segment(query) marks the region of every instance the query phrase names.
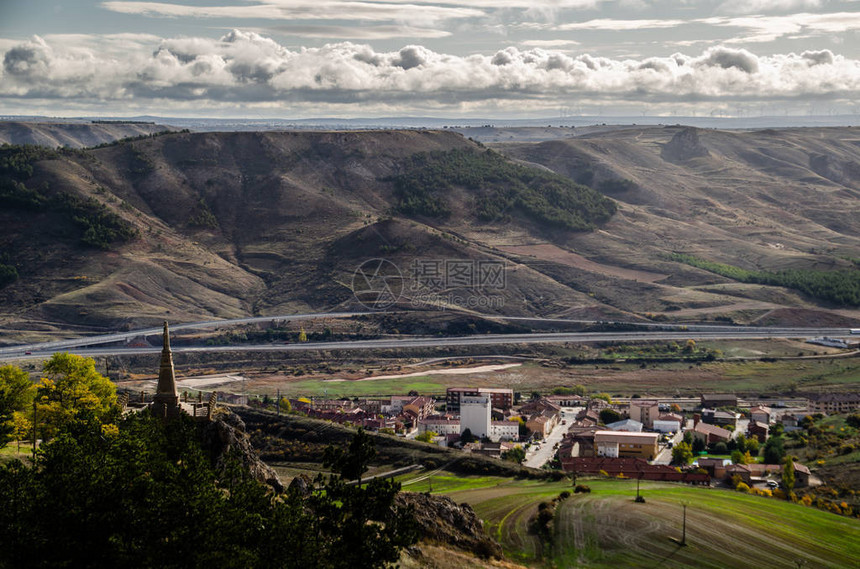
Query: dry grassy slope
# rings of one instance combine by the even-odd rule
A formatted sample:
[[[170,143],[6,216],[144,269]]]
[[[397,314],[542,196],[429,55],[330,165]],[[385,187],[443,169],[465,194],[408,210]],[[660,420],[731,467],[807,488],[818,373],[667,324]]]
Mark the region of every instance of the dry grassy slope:
[[[18,145],[29,144],[44,146],[52,148],[61,147],[81,148],[94,146],[124,138],[140,136],[173,129],[165,125],[121,123],[114,124],[94,123],[63,123],[0,121],[0,145],[5,143]]]
[[[777,305],[812,307],[807,302],[768,287],[747,286],[745,291],[729,290],[722,295],[693,290],[688,285],[728,282],[711,274],[660,260],[661,252],[680,251],[750,269],[819,268],[846,268],[851,265],[839,256],[860,257],[860,128],[766,130],[753,132],[734,132],[673,127],[643,127],[533,144],[510,144],[497,147],[510,156],[547,166],[556,171],[577,179],[587,170],[594,171],[593,185],[606,180],[629,179],[637,185],[633,190],[610,194],[621,203],[620,212],[597,233],[572,235],[565,246],[606,264],[644,269],[671,275],[659,285],[685,289],[655,291],[643,288],[641,299],[653,308],[654,302],[692,309],[702,305],[728,305],[731,297],[755,298],[763,314]],[[845,317],[858,317],[857,311],[835,311]]]
[[[396,171],[401,160],[417,152],[451,149],[475,144],[455,133],[427,131],[213,133],[175,134],[106,147],[39,163],[32,183],[95,198],[139,228],[140,238],[110,252],[82,248],[53,214],[24,215],[0,211],[0,241],[23,267],[19,281],[0,291],[1,318],[8,335],[75,325],[113,328],[151,324],[165,317],[175,321],[321,310],[357,308],[350,289],[355,268],[368,259],[383,257],[394,261],[407,276],[413,259],[499,259],[508,262],[507,287],[498,293],[504,304],[481,311],[578,317],[637,317],[637,313],[667,310],[695,318],[714,313],[741,313],[749,320],[787,307],[818,309],[795,294],[760,286],[712,286],[727,281],[699,270],[657,260],[661,251],[682,250],[746,267],[835,266],[845,262],[827,251],[860,257],[856,212],[856,146],[852,129],[743,133],[698,131],[699,138],[669,144],[679,129],[641,128],[540,144],[506,146],[505,152],[575,177],[582,168],[594,169],[596,181],[621,177],[636,181],[639,189],[618,196],[622,210],[595,233],[549,232],[519,221],[480,223],[466,214],[472,196],[455,188],[448,195],[454,213],[446,220],[387,218],[394,189],[382,179]],[[856,316],[853,311],[830,312],[831,320]],[[582,265],[571,250],[599,263]],[[527,246],[549,242],[555,245],[530,252]],[[645,269],[641,278],[618,267]],[[401,304],[409,306],[415,296],[408,289]],[[469,290],[444,291],[467,298]],[[829,175],[825,179],[803,164]]]
[[[33,184],[49,183],[53,191],[65,191],[95,198],[139,228],[141,238],[109,252],[78,248],[74,240],[50,234],[50,220],[19,223],[17,237],[2,235],[3,241],[11,243],[26,269],[17,283],[0,291],[7,330],[50,329],[50,324],[116,327],[150,324],[165,317],[175,321],[358,307],[350,291],[355,268],[368,259],[383,257],[396,262],[406,276],[415,257],[435,259],[502,259],[498,252],[472,240],[452,237],[460,230],[472,232],[463,213],[471,196],[454,190],[451,201],[457,213],[445,222],[385,217],[392,204],[392,186],[381,179],[397,171],[398,162],[415,153],[474,145],[458,134],[442,132],[393,131],[389,132],[246,133],[175,134],[87,151],[80,155],[39,162]],[[514,264],[499,309],[515,314],[556,314],[581,309],[605,315],[619,312],[531,268]],[[479,228],[477,235],[501,233],[539,238],[540,228],[512,225]],[[414,295],[407,290],[402,305],[411,305]],[[469,297],[469,291],[453,290],[447,292]],[[210,223],[200,225],[208,211]]]

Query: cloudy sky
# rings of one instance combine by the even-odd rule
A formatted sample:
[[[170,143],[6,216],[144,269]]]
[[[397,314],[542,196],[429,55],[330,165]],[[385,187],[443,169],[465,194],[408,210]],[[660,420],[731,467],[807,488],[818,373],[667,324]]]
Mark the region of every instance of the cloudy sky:
[[[632,115],[709,115],[858,114],[860,108],[860,0],[166,0],[159,2],[112,0],[0,0],[0,114],[197,116],[267,118],[392,116],[531,117],[571,114]]]

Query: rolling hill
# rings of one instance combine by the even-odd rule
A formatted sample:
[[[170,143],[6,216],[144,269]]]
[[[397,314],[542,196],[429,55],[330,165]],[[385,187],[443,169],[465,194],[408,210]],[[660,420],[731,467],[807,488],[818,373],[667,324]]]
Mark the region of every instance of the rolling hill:
[[[76,122],[0,121],[0,144],[23,145],[37,145],[52,148],[62,147],[75,148],[90,147],[113,142],[120,139],[144,136],[177,129],[167,126],[148,122],[126,121]]]
[[[860,312],[787,287],[741,282],[670,258],[672,252],[752,270],[855,270],[860,253],[860,220],[856,215],[860,132],[855,129],[809,129],[744,133],[653,127],[587,133],[574,138],[487,147],[450,131],[171,133],[81,150],[3,148],[0,158],[0,261],[9,276],[0,290],[0,317],[7,341],[50,335],[59,329],[80,332],[144,326],[166,318],[175,321],[362,308],[355,296],[357,269],[371,259],[386,259],[398,268],[396,307],[471,313],[631,319],[666,318],[788,322],[802,309],[805,323],[856,323]],[[477,270],[505,265],[504,281],[476,283]],[[476,272],[436,282],[427,270],[454,271],[445,261]]]

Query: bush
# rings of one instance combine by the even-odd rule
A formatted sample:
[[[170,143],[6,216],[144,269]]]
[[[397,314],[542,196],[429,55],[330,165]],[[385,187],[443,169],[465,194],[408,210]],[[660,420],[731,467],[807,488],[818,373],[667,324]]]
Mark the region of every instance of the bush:
[[[591,491],[590,487],[587,485],[581,484],[577,484],[574,489],[574,493],[590,493]]]
[[[745,483],[741,482],[734,488],[738,491],[743,492],[750,493],[751,491],[750,487]]]
[[[714,445],[712,450],[714,454],[726,454],[728,453],[728,449],[725,442],[719,442]]]
[[[568,499],[571,495],[570,491],[565,490],[560,493],[558,497],[559,500],[564,500]]]

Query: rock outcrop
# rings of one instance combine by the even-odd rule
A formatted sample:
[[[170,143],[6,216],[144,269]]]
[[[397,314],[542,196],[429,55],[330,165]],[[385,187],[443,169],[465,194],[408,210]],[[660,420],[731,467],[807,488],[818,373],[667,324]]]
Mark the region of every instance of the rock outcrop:
[[[671,162],[684,162],[693,158],[710,156],[709,150],[700,142],[697,129],[693,128],[685,128],[674,135],[670,142],[664,145],[661,152],[661,157],[665,160]]]
[[[245,431],[245,424],[239,416],[227,410],[219,409],[213,421],[208,423],[203,427],[202,436],[203,445],[209,452],[213,465],[218,472],[226,472],[230,460],[238,460],[254,479],[272,487],[275,492],[283,492],[284,487],[277,474],[272,468],[261,461],[251,444],[249,437]]]
[[[401,492],[395,499],[398,506],[413,506],[416,520],[420,527],[420,534],[425,540],[471,552],[483,558],[502,557],[502,550],[500,545],[485,533],[482,521],[468,504],[457,504],[450,497],[418,493]]]

